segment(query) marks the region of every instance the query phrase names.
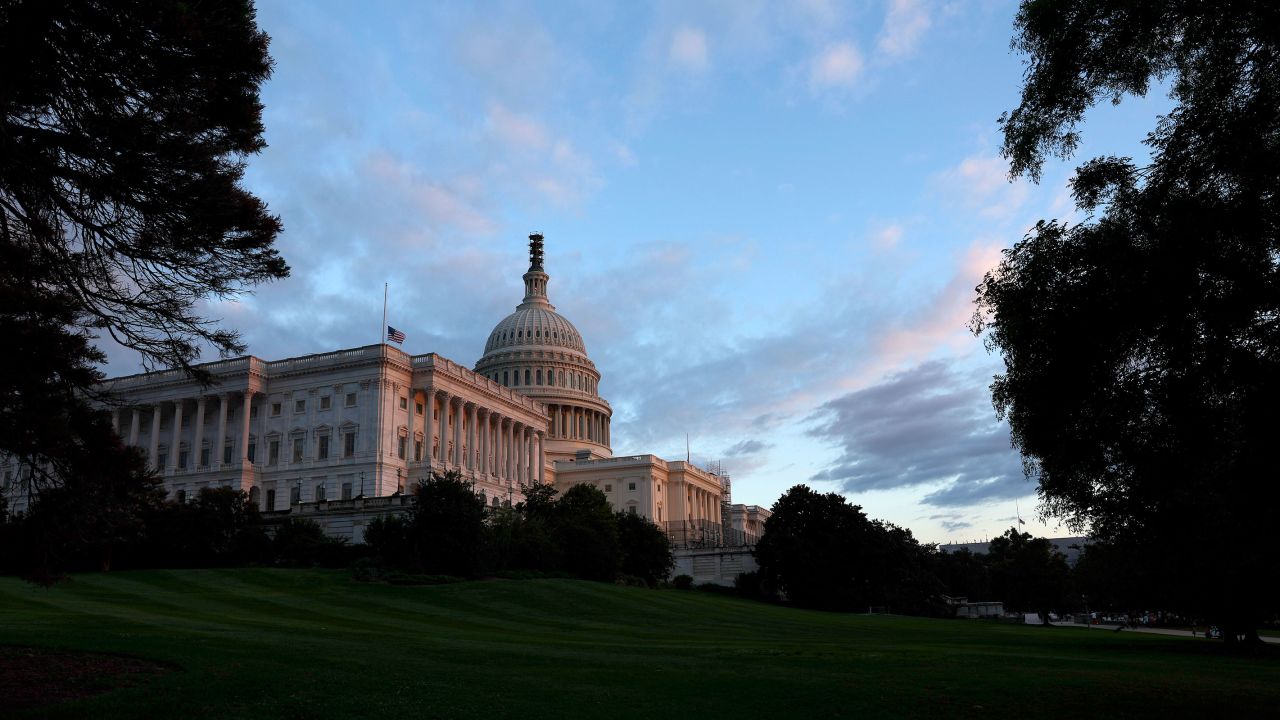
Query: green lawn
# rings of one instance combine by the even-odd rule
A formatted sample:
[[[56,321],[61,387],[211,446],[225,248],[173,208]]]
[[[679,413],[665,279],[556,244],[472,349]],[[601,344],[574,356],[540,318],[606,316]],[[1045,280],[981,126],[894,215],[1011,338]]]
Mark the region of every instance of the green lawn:
[[[423,588],[353,584],[343,572],[265,570],[159,571],[82,575],[49,591],[0,577],[0,644],[125,653],[177,666],[177,671],[141,679],[131,687],[26,713],[33,717],[136,718],[140,717],[425,718],[700,717],[976,717],[1263,717],[1280,709],[1280,661],[1224,656],[1218,643],[1148,635],[889,617],[848,616],[794,610],[692,592],[644,590],[565,580],[475,582]]]

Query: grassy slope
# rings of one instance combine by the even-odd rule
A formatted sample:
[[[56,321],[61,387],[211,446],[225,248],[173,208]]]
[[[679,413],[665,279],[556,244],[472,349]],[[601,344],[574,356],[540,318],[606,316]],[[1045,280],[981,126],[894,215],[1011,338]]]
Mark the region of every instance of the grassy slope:
[[[41,711],[41,717],[484,717],[632,717],[689,713],[752,717],[1190,717],[1221,713],[1230,706],[1234,717],[1262,716],[1275,711],[1280,694],[1280,661],[1221,656],[1219,644],[1176,638],[917,619],[836,615],[794,610],[688,592],[643,590],[564,580],[483,582],[431,587],[358,586],[338,572],[276,570],[121,572],[81,577],[48,591],[0,577],[0,643],[129,653],[176,664],[184,669],[127,689]]]

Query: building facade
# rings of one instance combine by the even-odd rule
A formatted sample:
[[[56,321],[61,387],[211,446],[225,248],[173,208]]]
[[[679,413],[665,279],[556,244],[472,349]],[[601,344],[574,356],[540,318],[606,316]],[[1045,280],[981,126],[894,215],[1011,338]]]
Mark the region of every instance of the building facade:
[[[522,303],[494,327],[474,370],[434,353],[411,355],[387,343],[272,361],[250,356],[201,365],[213,380],[205,387],[179,369],[110,379],[103,384],[115,399],[113,422],[124,441],[142,450],[172,498],[182,501],[208,486],[243,489],[263,512],[295,513],[314,519],[330,532],[361,542],[363,523],[379,514],[401,511],[414,484],[436,472],[456,471],[475,484],[476,493],[491,507],[522,500],[521,489],[533,483],[554,484],[560,491],[583,482],[599,488],[617,510],[639,514],[667,529],[678,542],[693,544],[725,538],[734,527],[748,533],[744,511],[729,512],[727,478],[684,461],[668,461],[651,454],[612,457],[610,404],[599,394],[600,376],[577,329],[549,301],[541,235],[532,235]],[[13,511],[24,509],[20,469],[10,463],[2,468]]]

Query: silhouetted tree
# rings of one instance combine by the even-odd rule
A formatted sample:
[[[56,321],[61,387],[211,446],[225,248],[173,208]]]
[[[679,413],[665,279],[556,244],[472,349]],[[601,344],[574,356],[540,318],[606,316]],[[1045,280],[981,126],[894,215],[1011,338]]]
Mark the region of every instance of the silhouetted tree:
[[[654,523],[641,515],[618,511],[615,515],[620,552],[620,570],[623,574],[640,578],[652,588],[667,577],[675,563],[669,539],[665,533]]]
[[[1069,571],[1065,558],[1047,538],[1036,538],[1012,528],[1004,534],[991,540],[987,557],[993,594],[1008,608],[1024,611],[1031,610],[1040,613],[1043,624],[1048,624],[1050,612],[1060,608],[1066,599]]]
[[[426,572],[470,577],[479,570],[485,533],[484,516],[485,510],[484,501],[476,494],[473,483],[463,479],[459,471],[453,470],[443,474],[435,473],[414,487],[415,503],[409,514],[409,535],[422,570]]]
[[[992,384],[994,401],[1039,488],[1042,512],[1105,542],[1146,549],[1152,569],[1171,580],[1171,608],[1214,618],[1229,639],[1246,632],[1279,606],[1280,546],[1269,514],[1280,502],[1273,447],[1280,421],[1274,409],[1280,404],[1280,117],[1280,4],[1242,0],[1205,4],[1188,0],[1100,3],[1083,0],[1024,0],[1017,17],[1014,46],[1029,57],[1020,105],[1003,119],[1004,151],[1014,173],[1038,178],[1046,156],[1068,157],[1079,145],[1078,123],[1095,101],[1145,93],[1153,80],[1167,80],[1175,106],[1146,138],[1153,160],[1143,167],[1126,158],[1102,157],[1082,165],[1071,183],[1076,205],[1091,216],[1080,225],[1041,221],[981,283],[973,326],[1003,358],[1006,370]]]
[[[583,579],[613,581],[621,565],[622,551],[619,541],[619,529],[607,497],[596,487],[586,484],[577,484],[565,491],[555,503],[551,535],[561,555],[565,570]]]

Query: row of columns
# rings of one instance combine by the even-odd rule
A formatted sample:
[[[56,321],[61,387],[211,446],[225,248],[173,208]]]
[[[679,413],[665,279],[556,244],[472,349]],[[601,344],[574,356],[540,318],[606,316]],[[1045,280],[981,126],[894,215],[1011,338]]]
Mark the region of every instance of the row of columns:
[[[547,409],[551,417],[550,430],[551,436],[558,439],[591,441],[606,446],[610,446],[609,417],[604,413],[591,409],[568,405],[549,404]]]
[[[458,470],[475,476],[493,478],[515,485],[545,482],[545,431],[441,389],[435,388],[413,388],[410,393],[408,436],[416,441],[415,416],[420,393],[423,399],[424,413],[424,455],[432,452],[432,439],[438,439],[438,454],[428,459],[446,470]],[[437,406],[439,410],[438,418],[432,417]]]
[[[720,495],[690,485],[688,489],[689,496],[685,500],[689,506],[686,510],[686,517],[693,520],[705,520],[715,522],[720,522],[719,512],[720,504]]]
[[[191,398],[185,398],[169,401],[162,401],[151,406],[151,426],[149,435],[148,464],[154,470],[165,470],[172,471],[178,469],[185,405]],[[218,422],[217,441],[210,443],[210,468],[219,469],[223,467],[222,439],[227,436],[228,408],[232,397],[237,393],[224,393],[216,397],[218,401]],[[199,453],[203,449],[208,395],[195,398],[196,405],[194,437],[190,447],[194,457],[189,464],[193,467],[199,467]],[[136,406],[130,408],[118,409],[113,412],[113,427],[118,434],[121,429],[121,414],[127,411],[130,415],[127,443],[137,448],[141,429],[141,418],[144,408]],[[172,405],[172,424],[171,439],[165,468],[158,467],[158,455],[162,414],[165,405]],[[255,393],[247,391],[240,393],[243,397],[243,408],[241,428],[240,461],[247,462],[250,430],[252,399]]]

